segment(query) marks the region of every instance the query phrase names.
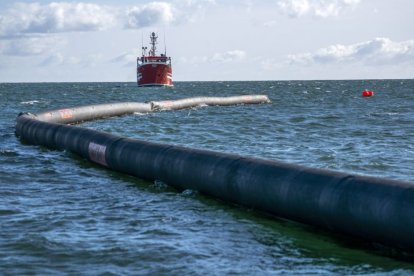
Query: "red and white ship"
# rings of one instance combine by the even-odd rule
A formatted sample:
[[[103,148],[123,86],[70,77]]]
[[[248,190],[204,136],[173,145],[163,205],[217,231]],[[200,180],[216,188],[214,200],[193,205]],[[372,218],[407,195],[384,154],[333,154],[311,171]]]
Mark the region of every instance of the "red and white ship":
[[[171,57],[167,57],[166,52],[163,54],[157,55],[156,50],[157,39],[158,37],[153,31],[150,36],[151,42],[150,41],[151,49],[147,52],[147,47],[142,47],[142,56],[137,58],[137,82],[138,86],[173,86],[172,77]]]

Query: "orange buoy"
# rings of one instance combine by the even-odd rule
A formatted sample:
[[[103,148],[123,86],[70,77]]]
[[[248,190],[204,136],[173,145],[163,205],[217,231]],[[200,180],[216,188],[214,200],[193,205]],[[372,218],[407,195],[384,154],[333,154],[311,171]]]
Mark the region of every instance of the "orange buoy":
[[[362,96],[365,97],[370,97],[374,95],[374,92],[371,90],[364,89],[366,90],[362,91]]]

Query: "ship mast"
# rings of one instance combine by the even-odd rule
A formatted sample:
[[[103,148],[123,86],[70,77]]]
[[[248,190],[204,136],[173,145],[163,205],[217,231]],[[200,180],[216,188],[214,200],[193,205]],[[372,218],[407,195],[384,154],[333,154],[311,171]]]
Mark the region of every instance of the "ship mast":
[[[150,37],[151,41],[150,45],[151,43],[151,48],[149,54],[151,56],[156,56],[156,47],[158,35],[157,37],[153,31]]]

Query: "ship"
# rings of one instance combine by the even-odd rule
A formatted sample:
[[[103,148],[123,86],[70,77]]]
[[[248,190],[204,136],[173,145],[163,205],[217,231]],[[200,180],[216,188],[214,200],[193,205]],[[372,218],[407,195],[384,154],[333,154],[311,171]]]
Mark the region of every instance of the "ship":
[[[137,83],[139,87],[150,86],[163,86],[172,87],[173,85],[172,76],[171,57],[168,57],[165,49],[163,54],[158,55],[156,51],[157,39],[158,37],[153,31],[150,36],[150,48],[147,53],[148,47],[142,47],[142,56],[137,58]]]

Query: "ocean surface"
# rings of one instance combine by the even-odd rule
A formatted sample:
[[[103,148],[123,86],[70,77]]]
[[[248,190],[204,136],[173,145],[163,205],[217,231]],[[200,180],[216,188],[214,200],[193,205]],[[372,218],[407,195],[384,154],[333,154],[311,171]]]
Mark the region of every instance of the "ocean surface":
[[[202,96],[226,96],[250,94],[266,94],[273,100],[271,104],[222,107],[203,107],[185,110],[132,115],[82,123],[84,127],[101,130],[127,137],[284,161],[308,166],[409,181],[414,181],[414,80],[360,80],[356,81],[274,81],[252,82],[176,82],[174,88],[137,88],[135,83],[0,83],[0,275],[117,275],[121,274],[182,275],[271,275],[280,274],[395,275],[414,274],[414,262],[393,252],[296,223],[279,219],[257,211],[225,203],[190,190],[180,192],[160,182],[149,182],[108,170],[70,153],[21,143],[14,133],[15,119],[19,113],[111,102],[163,100]],[[375,96],[368,98],[361,97],[361,91],[366,88],[374,90]]]

